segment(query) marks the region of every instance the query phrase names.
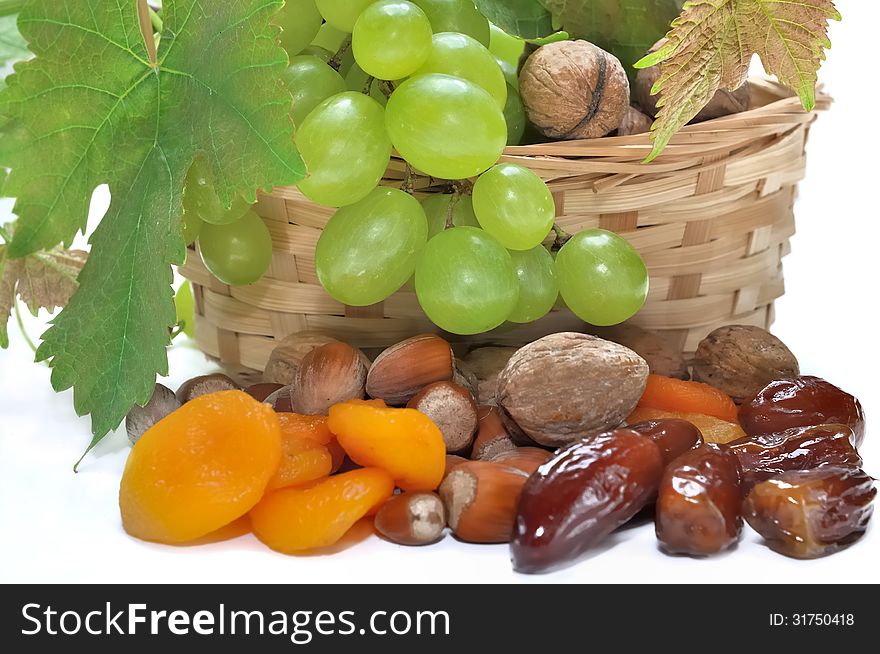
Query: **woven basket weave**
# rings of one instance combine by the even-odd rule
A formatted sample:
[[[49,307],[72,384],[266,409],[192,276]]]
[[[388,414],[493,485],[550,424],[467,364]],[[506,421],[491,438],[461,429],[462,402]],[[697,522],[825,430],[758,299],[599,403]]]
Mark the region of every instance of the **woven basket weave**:
[[[804,113],[797,98],[776,83],[753,79],[752,107],[749,111],[685,127],[656,161],[648,165],[640,163],[650,150],[647,134],[506,148],[502,160],[527,166],[546,180],[555,198],[559,225],[569,233],[596,226],[622,234],[641,252],[652,276],[648,302],[631,322],[666,334],[687,353],[711,330],[723,324],[738,323],[768,327],[773,319],[773,303],[784,291],[781,262],[794,232],[793,200],[805,170],[805,142],[816,113]],[[379,305],[362,308],[347,307],[334,300],[319,286],[314,267],[314,250],[320,231],[334,211],[310,202],[292,186],[261,196],[255,210],[266,220],[274,242],[273,262],[267,275],[253,286],[227,287],[209,274],[194,251],[180,272],[192,281],[196,303],[196,339],[201,349],[229,365],[262,370],[276,340],[298,330],[319,330],[359,347],[383,347],[417,333],[439,330],[423,315],[413,292],[398,292]],[[583,331],[586,325],[567,309],[554,309],[547,317],[528,325],[505,325],[489,333],[466,337],[447,335],[451,342],[520,344],[549,333],[566,330]],[[404,173],[404,162],[393,157],[384,184],[399,185]],[[416,193],[430,192],[435,180],[416,178]],[[831,99],[820,92],[816,109],[827,109]]]

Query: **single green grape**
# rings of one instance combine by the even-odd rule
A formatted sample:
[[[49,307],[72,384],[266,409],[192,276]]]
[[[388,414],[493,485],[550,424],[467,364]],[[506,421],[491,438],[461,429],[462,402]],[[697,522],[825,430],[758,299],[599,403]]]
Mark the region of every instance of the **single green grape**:
[[[184,210],[181,217],[182,225],[182,234],[186,246],[192,245],[197,239],[205,222],[192,212]]]
[[[598,326],[608,326],[620,323],[634,316],[646,301],[649,285],[648,272],[642,257],[627,240],[614,233],[599,229],[590,229],[575,234],[560,250],[555,260],[561,296],[569,308],[579,317],[588,323]]]
[[[507,94],[507,85],[503,74],[494,57],[487,49],[474,39],[464,34],[449,32],[444,32],[433,35],[430,55],[413,75],[422,75],[434,73],[446,74],[468,80],[490,93],[502,109],[505,105]]]
[[[494,24],[490,24],[490,38],[488,47],[490,51],[501,59],[511,64],[516,69],[519,64],[519,60],[524,51],[525,43],[523,40],[508,34]]]
[[[418,254],[426,244],[427,226],[425,214],[418,201],[410,195],[397,189],[378,187],[359,202],[339,209],[331,218],[322,232],[315,251],[315,262],[318,279],[330,295],[342,303],[353,306],[366,306],[382,301],[402,287],[414,272]]]
[[[508,133],[507,146],[518,145],[522,142],[527,122],[525,110],[518,90],[512,87],[508,86],[508,95],[504,110],[504,115],[507,126]]]
[[[308,55],[314,56],[326,63],[331,59],[333,53],[323,47],[312,44],[303,49],[299,54],[303,56]]]
[[[281,43],[290,57],[294,57],[307,47],[316,36],[322,24],[322,17],[316,5],[315,0],[286,0],[284,6],[274,15],[273,22],[282,29],[280,37]]]
[[[519,297],[516,307],[508,318],[511,322],[522,323],[532,322],[546,315],[553,307],[559,294],[559,289],[553,256],[541,245],[530,250],[510,252],[519,282]]]
[[[508,85],[516,89],[519,89],[519,83],[517,71],[517,67],[507,61],[500,58],[496,55],[493,56],[503,75]]]
[[[372,79],[369,95],[383,106],[387,104],[388,97],[382,91],[378,80],[376,80],[363,71],[357,64],[354,64],[345,77],[345,84],[349,90],[362,92],[366,86],[368,81]]]
[[[463,226],[480,227],[473,210],[472,197],[468,194],[447,194],[433,193],[421,201],[428,223],[428,235],[429,239],[445,229],[451,206],[452,216],[452,225],[456,227]]]
[[[490,31],[489,22],[476,7],[472,0],[410,0],[423,10],[429,19],[434,33],[447,32],[456,32],[468,35],[487,47],[490,43]]]
[[[443,74],[428,74],[411,78],[399,86],[390,97],[386,110],[386,124],[391,141],[402,157],[413,166],[424,173],[442,179],[462,179],[476,176],[494,164],[501,155],[507,141],[507,130],[503,115],[494,98],[483,89],[469,81]]]
[[[308,114],[323,101],[332,96],[347,91],[345,81],[339,73],[315,56],[305,55],[293,57],[289,67],[286,72],[286,80],[293,97],[293,101],[291,114],[295,125],[299,126]]]
[[[177,323],[182,326],[182,330],[189,338],[194,338],[194,299],[191,284],[189,280],[184,280],[182,284],[179,286],[174,298]]]
[[[514,250],[529,250],[540,244],[549,233],[555,220],[555,204],[549,189],[542,179],[530,170],[517,164],[499,164],[483,174],[474,185],[473,194],[474,210],[481,227],[498,239],[506,248]]]
[[[258,281],[268,270],[272,256],[272,241],[271,236],[264,222],[253,210],[249,210],[237,222],[223,225],[205,224],[199,237],[199,248],[202,260],[209,271],[222,282],[229,285],[247,285]]]
[[[347,33],[351,33],[360,14],[376,0],[316,0],[316,4],[319,11],[328,24],[336,29]]]
[[[519,293],[519,284],[510,254],[497,240],[478,228],[465,226],[444,230],[429,240],[418,260],[415,273],[415,288],[420,305],[428,317],[440,328],[455,334],[474,334],[488,331],[502,324],[516,307]]]
[[[413,74],[430,55],[432,33],[430,23],[422,10],[407,0],[379,0],[365,9],[356,22],[352,38],[352,48],[356,63],[367,73],[381,80],[397,80]]]
[[[373,99],[359,92],[347,91],[327,99],[312,111],[297,129],[295,141],[308,171],[307,176],[299,182],[299,189],[310,199],[322,205],[338,207],[354,203],[364,198],[378,183],[384,174],[390,161],[391,143],[385,128],[383,107]]]
[[[189,169],[186,179],[183,197],[183,212],[210,224],[229,224],[235,222],[248,211],[251,205],[238,195],[234,199],[230,208],[226,208],[216,193],[213,184],[213,175],[207,162],[202,158],[197,158]]]

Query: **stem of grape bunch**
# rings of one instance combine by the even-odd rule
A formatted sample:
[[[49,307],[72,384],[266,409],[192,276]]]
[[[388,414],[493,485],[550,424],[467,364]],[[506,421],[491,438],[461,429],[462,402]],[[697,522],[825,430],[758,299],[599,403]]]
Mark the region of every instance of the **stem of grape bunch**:
[[[327,63],[330,67],[339,72],[341,66],[342,58],[351,47],[352,41],[351,35],[348,35],[342,42],[336,52]]]
[[[564,230],[556,223],[554,223],[552,229],[556,235],[556,237],[552,246],[552,250],[558,250],[573,237],[568,233]]]
[[[415,171],[407,161],[405,164],[404,178],[401,186],[401,190],[410,195],[414,194]]]
[[[376,80],[375,76],[368,76],[364,85],[361,92],[365,95],[371,95],[373,85]]]

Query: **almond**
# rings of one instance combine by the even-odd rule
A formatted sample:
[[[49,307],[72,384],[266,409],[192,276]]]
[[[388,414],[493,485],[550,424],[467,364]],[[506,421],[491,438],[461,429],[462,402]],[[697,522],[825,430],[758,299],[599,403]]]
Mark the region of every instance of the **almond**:
[[[501,543],[510,542],[520,494],[528,478],[524,472],[515,468],[483,461],[469,461],[454,468],[447,476],[439,488],[439,494],[446,508],[448,522],[455,535],[463,541],[477,543]]]
[[[478,427],[477,405],[470,391],[452,382],[442,381],[427,385],[409,400],[406,407],[415,409],[428,416],[441,431],[448,452],[459,452],[470,447]]]
[[[391,498],[380,508],[375,517],[374,524],[378,532],[392,542],[404,545],[423,545],[435,542],[441,538],[446,526],[446,515],[444,506],[440,498],[435,493],[402,493]]]
[[[471,459],[478,460],[492,460],[495,456],[510,450],[517,449],[515,445],[503,423],[498,408],[494,406],[483,405],[479,407],[479,421],[478,432],[472,448]]]
[[[291,386],[291,405],[294,412],[313,415],[326,414],[332,405],[351,399],[360,399],[364,397],[367,370],[358,351],[346,344],[337,342],[324,345],[313,350],[304,357]]]
[[[519,447],[514,449],[502,452],[491,459],[492,462],[516,468],[524,472],[529,475],[533,474],[539,467],[551,459],[553,455],[550,451],[535,447]]]
[[[366,390],[370,397],[381,399],[390,405],[404,405],[425,386],[434,382],[452,380],[454,372],[454,357],[449,343],[440,337],[432,334],[424,334],[407,339],[384,350],[374,361],[367,377]]]

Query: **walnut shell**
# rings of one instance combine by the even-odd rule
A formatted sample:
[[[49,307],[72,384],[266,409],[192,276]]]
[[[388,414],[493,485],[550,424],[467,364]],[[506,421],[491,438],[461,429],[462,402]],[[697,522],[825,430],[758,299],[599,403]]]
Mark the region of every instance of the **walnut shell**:
[[[629,348],[590,335],[567,332],[546,336],[522,348],[515,353],[499,376],[496,400],[505,413],[524,433],[541,445],[556,447],[584,438],[591,437],[620,425],[633,410],[644,392],[649,372],[647,362]]]
[[[690,379],[689,369],[682,350],[661,334],[656,332],[646,330],[631,324],[621,324],[610,327],[593,327],[589,329],[591,333],[629,348],[647,361],[651,373],[686,380]]]
[[[651,118],[634,107],[629,106],[625,114],[622,122],[618,129],[618,136],[625,136],[641,134],[649,132],[653,121]]]
[[[480,404],[494,404],[498,377],[517,348],[506,346],[487,346],[473,349],[462,359],[462,363],[474,374],[477,380],[477,391],[475,395]]]
[[[772,381],[800,375],[799,364],[795,356],[782,341],[762,328],[744,325],[731,325],[714,330],[699,345],[695,354],[693,369],[695,379],[713,385],[729,395],[739,404],[754,396]]]
[[[541,47],[530,56],[523,66],[519,78],[521,96],[530,121],[545,136],[556,139],[587,139],[605,136],[620,126],[630,102],[629,82],[623,67],[617,58],[587,41],[577,40],[552,43]]]
[[[339,340],[319,331],[313,330],[306,330],[292,333],[282,339],[271,352],[261,380],[266,383],[276,383],[289,386],[294,380],[303,358],[313,350],[321,346],[332,343],[339,343]],[[370,360],[360,351],[360,359],[369,370]]]

